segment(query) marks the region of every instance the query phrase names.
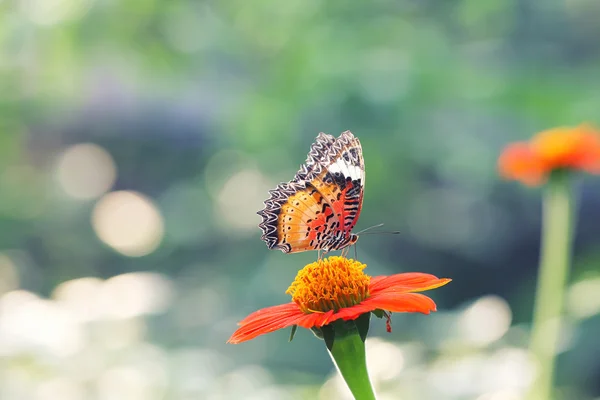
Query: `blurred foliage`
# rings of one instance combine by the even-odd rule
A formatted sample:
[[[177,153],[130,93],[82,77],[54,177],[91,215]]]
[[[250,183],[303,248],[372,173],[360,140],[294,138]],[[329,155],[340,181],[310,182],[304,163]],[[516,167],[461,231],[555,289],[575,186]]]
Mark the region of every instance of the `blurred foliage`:
[[[299,268],[316,257],[314,253],[287,255],[267,250],[259,238],[256,215],[270,187],[293,176],[318,131],[336,135],[349,128],[363,143],[368,183],[359,229],[380,223],[403,234],[362,236],[356,250],[373,275],[415,270],[454,278],[452,284],[433,294],[441,311],[431,316],[405,315],[394,318],[394,334],[386,335],[382,326],[372,326],[373,342],[399,353],[405,364],[389,366],[397,375],[375,378],[385,399],[517,399],[523,391],[523,375],[508,373],[525,367],[524,350],[531,313],[539,242],[539,192],[498,181],[494,165],[501,146],[551,126],[600,121],[600,47],[599,2],[592,0],[560,1],[378,0],[370,3],[308,0],[265,1],[47,0],[5,0],[0,3],[0,292],[4,315],[0,314],[0,395],[1,399],[48,398],[88,398],[93,391],[100,399],[209,398],[341,398],[332,380],[321,386],[333,367],[320,344],[304,330],[288,345],[285,331],[238,346],[224,345],[237,320],[257,308],[289,300],[283,293]],[[572,289],[558,379],[564,399],[590,399],[600,397],[600,324],[597,283]],[[598,250],[600,186],[591,177],[582,182],[574,282],[595,282],[600,273]],[[119,218],[95,214],[108,191],[134,191],[144,195],[132,208],[148,205],[159,213],[158,225],[145,225],[148,213],[119,226]],[[159,235],[161,244],[136,257],[124,254],[117,245],[147,231]],[[59,336],[79,331],[81,344],[65,354],[63,344],[41,340],[52,326],[65,326]],[[79,143],[93,143],[109,155],[109,162],[86,153],[66,165],[66,153]],[[115,179],[96,193],[75,197],[70,192],[94,183],[114,163]],[[91,316],[80,310],[70,326],[63,313],[80,303],[103,310]],[[156,290],[166,292],[163,308],[154,305]],[[19,288],[53,299],[49,303],[31,298]],[[488,339],[480,340],[477,326],[491,326]],[[98,224],[108,220],[104,240]],[[152,271],[151,277],[126,273]],[[120,306],[134,311],[119,315]],[[72,294],[62,299],[60,287]]]

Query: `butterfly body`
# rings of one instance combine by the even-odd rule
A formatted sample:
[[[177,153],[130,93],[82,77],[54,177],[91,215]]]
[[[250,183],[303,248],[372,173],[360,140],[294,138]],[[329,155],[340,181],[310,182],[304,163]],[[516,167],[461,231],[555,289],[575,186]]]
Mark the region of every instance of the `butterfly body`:
[[[293,179],[287,183],[281,183],[274,189],[269,191],[270,197],[265,202],[265,208],[257,213],[263,217],[259,226],[263,232],[261,238],[270,249],[277,248],[286,253],[314,250],[330,251],[343,249],[357,241],[358,236],[352,233],[361,211],[365,178],[364,164],[360,142],[347,130],[337,138],[320,132],[309,152],[307,159]]]

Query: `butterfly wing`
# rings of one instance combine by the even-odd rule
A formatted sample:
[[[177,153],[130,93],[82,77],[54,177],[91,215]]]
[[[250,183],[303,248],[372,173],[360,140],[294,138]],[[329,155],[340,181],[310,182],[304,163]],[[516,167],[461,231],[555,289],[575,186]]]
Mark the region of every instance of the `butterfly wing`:
[[[334,250],[348,243],[350,233],[358,218],[362,204],[362,196],[364,184],[364,165],[360,143],[348,130],[336,139],[332,136],[321,133],[311,147],[307,159],[291,182],[281,184],[270,192],[270,197],[265,202],[265,208],[257,213],[264,218],[259,225],[263,232],[262,238],[269,248],[278,248],[286,253],[323,249]]]
[[[330,224],[340,224],[333,218],[334,214],[331,207],[324,198],[315,188],[295,182],[285,184],[280,184],[277,188],[272,190],[270,199],[265,202],[265,208],[258,213],[264,218],[259,226],[263,231],[262,239],[266,242],[269,248],[278,248],[284,252],[289,253],[320,249],[325,246],[327,234],[330,230]]]
[[[277,248],[286,253],[319,249],[323,242],[325,224],[332,213],[331,207],[320,194],[303,179],[302,175],[313,174],[314,169],[320,167],[320,161],[325,155],[336,139],[331,135],[320,133],[311,147],[306,160],[292,181],[288,183],[281,183],[274,189],[269,191],[270,196],[265,202],[265,208],[257,213],[262,217],[262,221],[259,225],[263,233],[261,237],[270,249]]]
[[[342,133],[333,145],[325,158],[322,171],[311,180],[311,184],[322,194],[331,206],[341,224],[340,228],[346,238],[357,223],[362,207],[365,179],[364,161],[360,142],[349,130]]]

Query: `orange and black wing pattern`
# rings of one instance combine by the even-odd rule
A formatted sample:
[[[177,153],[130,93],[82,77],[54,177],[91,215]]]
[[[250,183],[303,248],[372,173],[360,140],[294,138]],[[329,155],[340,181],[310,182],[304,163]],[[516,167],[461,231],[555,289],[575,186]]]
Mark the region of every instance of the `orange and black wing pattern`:
[[[271,196],[265,202],[265,208],[257,213],[263,218],[259,226],[263,233],[261,237],[270,249],[277,248],[287,253],[315,250],[336,250],[341,249],[355,242],[358,237],[351,232],[359,217],[362,205],[365,176],[364,164],[360,142],[348,130],[336,138],[321,132],[311,147],[307,159],[291,182],[281,184],[269,192]]]

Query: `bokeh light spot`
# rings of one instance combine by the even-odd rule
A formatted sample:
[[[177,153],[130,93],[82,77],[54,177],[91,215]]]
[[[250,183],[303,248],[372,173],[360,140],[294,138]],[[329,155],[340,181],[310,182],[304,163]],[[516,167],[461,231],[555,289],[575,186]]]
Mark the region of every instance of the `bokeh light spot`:
[[[484,394],[475,400],[521,400],[522,396],[516,391],[506,390],[494,392]]]
[[[36,391],[35,400],[53,400],[57,399],[66,400],[81,400],[87,397],[83,388],[79,383],[65,377],[58,377],[43,382],[38,386]]]
[[[213,350],[199,347],[184,347],[171,353],[171,358],[170,362],[172,374],[172,382],[175,389],[177,398],[182,398],[186,395],[195,398],[202,398],[205,393],[212,382],[215,382],[225,369],[226,359],[223,355]]]
[[[162,391],[157,391],[152,382],[151,378],[138,369],[133,367],[115,367],[105,372],[98,382],[98,400],[149,400],[160,399],[163,395]]]
[[[0,354],[9,354],[32,350],[40,350],[59,357],[68,356],[78,351],[84,344],[84,333],[76,318],[67,310],[52,301],[41,299],[32,293],[19,290],[5,294],[0,300],[0,336],[1,340]]]
[[[512,319],[512,314],[509,306],[505,300],[497,296],[492,295],[482,297],[476,301],[467,309],[463,313],[458,321],[458,327],[463,336],[469,341],[477,345],[487,345],[501,338],[507,332],[510,327]]]
[[[481,372],[481,376],[480,381],[485,392],[492,391],[507,390],[524,391],[529,387],[535,375],[535,366],[531,359],[527,350],[521,348],[511,347],[507,347],[496,350],[487,361]]]
[[[99,238],[105,243],[120,253],[132,257],[142,256],[153,252],[159,245],[162,239],[164,231],[163,219],[157,207],[146,197],[138,193],[129,191],[116,191],[108,194],[101,198],[94,208],[92,216],[92,225]]]
[[[256,162],[248,155],[239,151],[229,149],[225,149],[216,153],[209,159],[204,172],[206,188],[210,196],[217,198],[223,186],[230,178],[240,171],[245,170],[251,170],[256,169]]]
[[[257,211],[263,208],[263,202],[268,189],[268,185],[262,175],[257,170],[247,169],[238,172],[229,178],[220,190],[218,197],[218,210],[223,218],[230,226],[240,230],[250,231],[254,231],[260,219],[256,214]]]
[[[222,377],[222,383],[227,389],[227,394],[223,397],[232,399],[245,397],[249,393],[253,393],[266,387],[272,385],[272,377],[268,371],[261,366],[257,365],[249,365],[235,370],[227,374]]]
[[[98,297],[103,284],[102,279],[91,277],[85,277],[64,282],[57,286],[53,292],[52,297],[78,317],[80,321],[85,322],[96,320],[99,316]]]
[[[33,22],[40,25],[53,25],[62,22],[66,20],[70,20],[82,17],[88,10],[93,0],[25,0],[20,2],[23,13]]]
[[[83,322],[87,322],[105,319],[123,319],[162,313],[166,311],[170,305],[173,295],[173,284],[168,278],[158,273],[146,272],[137,272],[118,275],[105,281],[91,277],[76,279],[62,283],[53,291],[53,298],[65,308],[69,310]]]
[[[366,342],[367,362],[369,373],[373,381],[386,381],[396,378],[402,370],[404,365],[404,359],[403,352],[395,345],[377,338],[373,338]]]
[[[108,152],[103,148],[95,144],[87,143],[72,146],[65,150],[60,156],[56,168],[56,173],[58,181],[65,192],[70,196],[80,199],[92,199],[97,197],[108,191],[113,185],[115,181],[117,173],[116,165]]]
[[[125,351],[130,350],[141,344],[145,343],[144,341],[148,332],[148,326],[143,318],[131,318],[115,319],[115,316],[106,315],[105,318],[112,318],[109,320],[104,318],[101,324],[99,324],[96,332],[99,338],[98,342],[105,349],[113,351]]]
[[[483,370],[486,358],[483,354],[475,354],[462,357],[458,356],[438,359],[431,366],[428,377],[428,384],[437,391],[444,394],[448,397],[453,398],[467,397],[475,393],[480,392],[481,388],[480,374]]]
[[[172,294],[172,284],[167,278],[159,274],[146,272],[138,272],[119,275],[109,279],[103,284],[99,298],[100,306],[104,315],[115,318],[130,318],[143,315],[163,313],[170,305]]]
[[[600,313],[600,296],[597,295],[600,293],[600,277],[577,282],[571,285],[567,293],[567,308],[570,314],[577,318],[588,318],[597,314]]]
[[[0,296],[5,293],[12,290],[19,288],[19,277],[16,266],[13,261],[9,257],[5,255],[0,253]]]

